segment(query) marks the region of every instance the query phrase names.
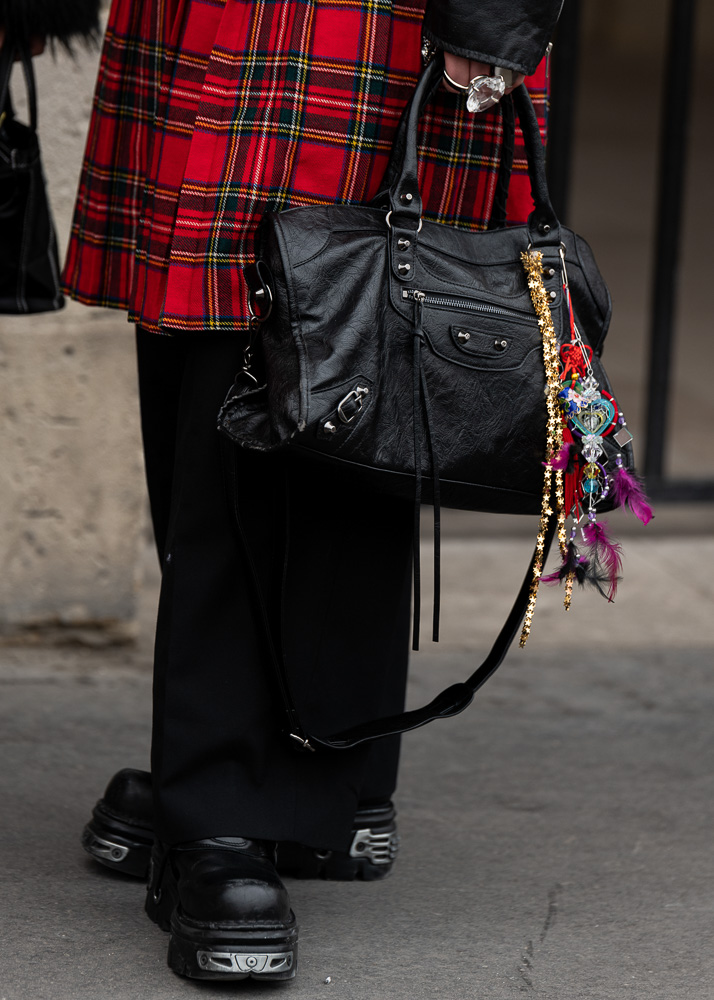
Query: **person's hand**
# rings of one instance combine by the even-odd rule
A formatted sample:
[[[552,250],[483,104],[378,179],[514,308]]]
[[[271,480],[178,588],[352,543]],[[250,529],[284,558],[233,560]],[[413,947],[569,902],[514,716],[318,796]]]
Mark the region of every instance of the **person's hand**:
[[[40,55],[45,50],[46,40],[43,36],[32,36],[30,40],[30,55],[35,56]],[[5,37],[5,29],[0,25],[0,49],[4,43]],[[19,57],[20,56],[16,56],[16,62]]]
[[[488,64],[458,56],[446,51],[444,55],[446,72],[456,82],[468,87],[471,80],[478,76],[491,74],[491,69]],[[505,93],[509,93],[523,82],[524,74],[514,74],[512,86],[506,88]],[[458,92],[444,80],[444,85],[452,94]]]

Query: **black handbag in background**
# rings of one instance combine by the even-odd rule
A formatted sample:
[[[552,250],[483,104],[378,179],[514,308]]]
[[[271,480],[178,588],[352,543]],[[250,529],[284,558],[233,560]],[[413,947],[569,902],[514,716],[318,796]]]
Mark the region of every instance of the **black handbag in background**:
[[[24,124],[16,119],[10,95],[10,81],[16,48],[7,37],[0,53],[0,313],[36,313],[60,309],[64,303],[59,284],[59,265],[56,239],[46,192],[37,133],[37,99],[32,59],[26,50],[19,51],[27,89],[30,123]]]
[[[410,728],[460,712],[502,661],[516,634],[527,640],[549,540],[557,534],[567,608],[574,583],[589,580],[611,599],[619,571],[618,549],[597,517],[636,489],[630,436],[599,358],[610,317],[610,297],[587,243],[557,221],[546,186],[543,144],[526,87],[518,87],[513,96],[526,147],[534,209],[526,225],[470,232],[423,219],[417,171],[417,132],[420,113],[442,79],[443,55],[439,53],[424,71],[400,124],[381,194],[371,204],[300,207],[266,215],[258,231],[256,263],[246,270],[254,326],[243,372],[239,372],[219,414],[218,428],[238,446],[265,451],[288,447],[307,461],[325,461],[381,490],[413,500],[415,580],[414,645],[417,649],[419,621],[419,505],[431,501],[435,511],[436,592],[438,588],[439,505],[490,512],[541,515],[535,553],[516,602],[488,657],[464,684],[454,685],[422,709],[328,737],[305,733],[298,725],[285,664],[276,662],[292,737],[297,741],[336,749]],[[583,533],[585,556],[576,545],[576,532]],[[438,638],[438,598],[435,602],[434,638]]]

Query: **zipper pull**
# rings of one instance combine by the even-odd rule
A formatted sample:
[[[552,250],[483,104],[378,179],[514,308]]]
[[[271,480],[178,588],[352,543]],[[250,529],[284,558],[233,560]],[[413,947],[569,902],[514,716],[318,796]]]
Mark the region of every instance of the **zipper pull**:
[[[414,336],[423,340],[423,319],[424,301],[426,297],[425,293],[419,291],[415,291],[413,297],[415,303],[414,312]]]
[[[402,299],[412,300],[424,303],[427,294],[422,291],[414,289],[402,289]]]

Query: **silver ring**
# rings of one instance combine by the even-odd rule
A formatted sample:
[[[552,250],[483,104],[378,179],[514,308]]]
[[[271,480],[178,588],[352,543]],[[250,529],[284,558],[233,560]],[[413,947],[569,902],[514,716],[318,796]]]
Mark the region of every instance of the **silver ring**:
[[[513,76],[512,71],[495,66],[491,75],[480,75],[472,79],[467,86],[454,81],[447,72],[443,70],[443,76],[450,85],[461,93],[465,93],[467,97],[466,104],[469,112],[476,113],[486,110],[498,103],[504,95],[507,86],[511,85]]]
[[[385,220],[388,228],[392,229],[390,219],[392,215],[392,210],[389,210],[386,216]],[[420,217],[419,221],[419,225],[416,231],[417,233],[421,232],[422,228],[422,218]]]
[[[464,85],[453,80],[447,72],[445,68],[443,71],[443,76],[450,85],[455,89],[461,92],[467,93],[470,89],[470,85]]]

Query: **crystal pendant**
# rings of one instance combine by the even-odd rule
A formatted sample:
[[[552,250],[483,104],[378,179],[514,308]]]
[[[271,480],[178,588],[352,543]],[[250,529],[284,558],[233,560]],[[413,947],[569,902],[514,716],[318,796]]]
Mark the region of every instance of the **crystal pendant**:
[[[483,111],[495,105],[503,96],[505,92],[505,83],[502,76],[489,76],[481,75],[470,81],[466,104],[468,111],[473,113]]]
[[[600,395],[599,386],[592,373],[586,377],[582,383],[583,397],[586,402],[590,402],[598,398]]]

